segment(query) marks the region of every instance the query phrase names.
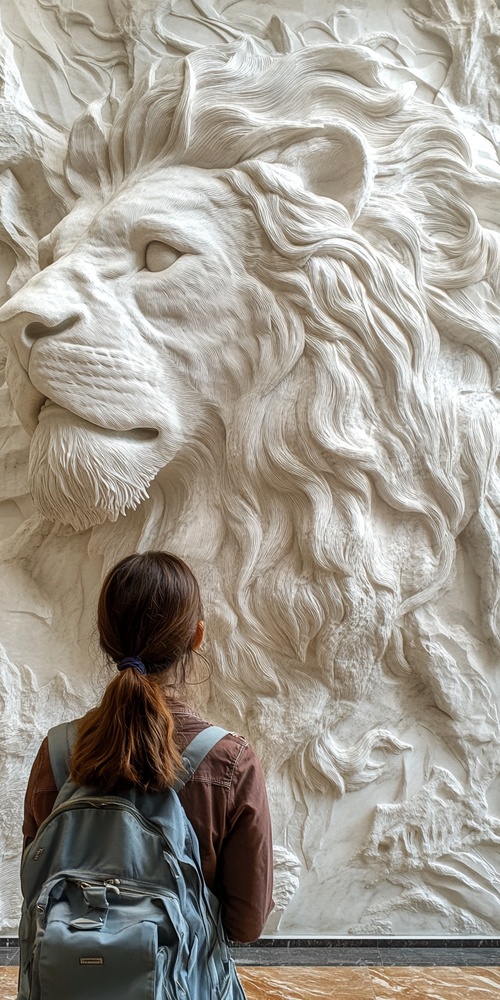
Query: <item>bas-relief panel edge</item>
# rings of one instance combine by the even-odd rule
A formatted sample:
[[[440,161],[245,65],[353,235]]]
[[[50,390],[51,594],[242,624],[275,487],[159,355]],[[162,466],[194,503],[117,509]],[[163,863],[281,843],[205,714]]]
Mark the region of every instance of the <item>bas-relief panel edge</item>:
[[[276,310],[273,297],[280,289],[274,248],[252,279],[281,339],[281,356],[269,354],[261,318],[242,308],[248,289],[233,279],[220,288],[224,336],[232,342],[229,300],[240,300],[245,330],[260,330],[261,367],[253,344],[223,360],[214,338],[219,320],[198,272],[188,272],[201,302],[176,300],[196,332],[207,320],[207,336],[181,358],[192,376],[189,385],[168,366],[169,406],[153,395],[150,375],[159,361],[147,348],[141,356],[141,400],[169,432],[170,451],[143,453],[144,483],[130,483],[121,502],[127,506],[157,472],[150,498],[112,525],[46,503],[49,487],[32,458],[31,483],[40,513],[33,513],[27,495],[27,435],[16,426],[7,396],[3,401],[6,537],[3,543],[6,707],[10,790],[20,800],[25,776],[17,763],[56,715],[77,714],[88,693],[90,610],[101,568],[126,550],[160,544],[178,550],[194,563],[208,596],[215,670],[208,706],[232,726],[247,731],[264,757],[274,809],[278,908],[268,930],[282,934],[495,933],[500,922],[495,855],[500,831],[494,781],[498,770],[497,668],[498,606],[497,478],[498,412],[494,386],[498,363],[496,259],[496,112],[482,80],[499,71],[486,46],[477,46],[473,70],[465,75],[463,49],[499,26],[493,5],[479,13],[472,3],[461,23],[461,49],[447,27],[451,6],[428,18],[416,2],[409,7],[421,48],[412,54],[407,37],[377,40],[371,23],[336,16],[309,38],[292,10],[268,30],[262,17],[252,22],[255,40],[247,51],[220,10],[190,26],[172,13],[160,24],[153,5],[110,4],[112,23],[99,23],[99,4],[79,32],[67,33],[73,16],[64,2],[47,9],[33,1],[33,12],[48,32],[43,66],[64,41],[46,91],[50,107],[37,106],[42,90],[12,44],[12,3],[3,15],[5,77],[2,109],[7,123],[1,210],[3,241],[17,262],[7,290],[36,313],[41,298],[54,317],[63,297],[74,297],[76,310],[101,277],[92,258],[97,236],[44,279],[33,256],[39,239],[77,203],[60,235],[62,254],[85,235],[105,189],[140,167],[141,148],[129,139],[128,168],[121,163],[112,103],[93,107],[73,134],[71,158],[62,169],[66,130],[89,99],[108,93],[113,73],[120,98],[150,60],[172,53],[158,73],[179,74],[179,21],[183,22],[185,51],[223,39],[257,72],[274,46],[300,70],[304,43],[337,44],[335,71],[358,82],[339,96],[334,128],[290,134],[276,112],[274,152],[240,135],[242,155],[258,155],[254,168],[234,171],[220,115],[218,150],[206,153],[202,111],[219,101],[199,52],[190,60],[198,89],[190,99],[190,134],[171,134],[161,154],[172,174],[173,211],[195,239],[208,232],[202,251],[220,267],[253,249],[268,219],[273,184],[286,208],[274,219],[291,272],[306,265],[294,248],[294,211],[309,212],[309,247],[320,238],[314,205],[299,188],[330,199],[329,226],[354,230],[353,242],[336,243],[337,259],[347,248],[359,271],[343,292],[341,270],[327,273],[338,299],[325,302],[321,258],[311,258],[312,308]],[[68,397],[57,396],[57,361],[67,348],[62,337],[54,354],[40,352],[30,371],[38,392],[81,408],[82,365],[74,368]],[[255,375],[273,396],[275,410],[230,395]],[[119,422],[119,403],[106,407],[89,392],[81,415]],[[88,356],[109,319],[95,302],[95,326],[77,333]],[[124,299],[121,332],[128,348],[127,320],[138,329],[150,306],[141,290],[137,315]],[[269,465],[284,446],[307,474],[302,488],[291,463],[281,463],[278,491]],[[369,308],[377,343],[352,317],[344,332],[342,309]],[[382,268],[392,253],[394,302],[387,318],[376,311],[391,275]],[[388,90],[412,79],[432,111]],[[384,100],[402,136],[392,144],[385,138],[379,109]],[[6,894],[5,926],[15,926],[15,862]],[[409,14],[380,5],[389,27],[409,30]],[[336,456],[334,477],[325,480],[310,451]],[[287,555],[273,509],[284,512],[295,542]],[[7,857],[15,856],[18,819],[9,816],[4,833]],[[380,101],[377,118],[352,96],[363,87]],[[224,171],[221,188],[190,173],[207,166]],[[30,417],[11,366],[9,386],[28,427]],[[260,627],[282,658],[280,669],[254,636]],[[133,188],[134,206],[155,198],[139,177]],[[130,377],[124,358],[114,357],[116,385]],[[333,321],[343,332],[333,345],[319,330]],[[296,436],[297,413],[311,437],[307,449]],[[336,420],[318,416],[320,400],[330,400]],[[211,350],[219,360],[219,388],[208,365]],[[53,515],[85,530],[49,527]],[[232,14],[239,36],[246,11],[241,5]],[[324,548],[327,532],[341,539],[337,548]],[[74,62],[85,31],[86,61]],[[266,448],[251,450],[250,427]],[[276,72],[276,95],[291,83]],[[476,209],[485,229],[476,229],[468,206]],[[192,419],[201,398],[203,431]],[[208,433],[211,455],[202,454],[198,445]],[[307,118],[307,81],[305,76],[301,114]],[[248,553],[239,566],[230,565],[235,552]],[[109,482],[101,471],[103,511]],[[251,559],[259,581],[248,588]],[[306,538],[313,539],[312,556],[303,557]],[[265,556],[261,534],[271,540],[271,555]],[[50,411],[43,418],[55,441]],[[288,414],[294,393],[302,405]],[[356,349],[366,332],[365,357]],[[335,570],[321,573],[322,558]],[[413,184],[400,183],[404,168]],[[355,52],[341,44],[364,43]],[[252,500],[241,505],[241,487]],[[283,505],[284,487],[294,501]]]

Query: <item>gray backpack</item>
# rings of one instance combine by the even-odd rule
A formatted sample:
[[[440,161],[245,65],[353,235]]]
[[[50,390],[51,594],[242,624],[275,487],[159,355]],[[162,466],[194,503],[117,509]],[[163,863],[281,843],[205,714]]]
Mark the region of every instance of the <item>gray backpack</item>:
[[[93,789],[75,786],[67,777],[75,723],[55,727],[49,734],[49,753],[59,793],[54,808],[23,855],[21,875],[24,900],[20,928],[21,965],[18,1000],[245,1000],[229,950],[220,918],[219,903],[206,887],[201,868],[197,838],[177,795],[184,782],[165,794],[140,795],[133,790],[117,795],[105,795]],[[182,756],[188,780],[211,748],[226,734],[226,730],[211,726],[196,736]]]

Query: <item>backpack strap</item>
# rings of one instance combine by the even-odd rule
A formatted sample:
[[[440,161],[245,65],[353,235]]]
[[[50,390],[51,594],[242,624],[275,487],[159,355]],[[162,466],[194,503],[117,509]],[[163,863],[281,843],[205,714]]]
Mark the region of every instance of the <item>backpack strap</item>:
[[[71,768],[71,753],[76,740],[79,719],[68,723],[63,723],[49,730],[48,735],[48,746],[51,765],[57,788],[60,790],[69,776]],[[209,752],[224,736],[228,735],[228,731],[221,727],[209,726],[198,734],[185,749],[182,756],[182,761],[185,771],[185,776],[180,776],[173,787],[175,791],[179,792],[193,775],[198,767]]]
[[[76,740],[79,719],[71,722],[59,724],[59,725],[50,729],[48,733],[48,747],[51,766],[57,788],[60,790],[69,776],[71,768],[71,753]]]
[[[187,776],[179,777],[173,787],[176,792],[179,792],[191,778],[200,764],[209,752],[224,736],[228,735],[228,731],[221,727],[213,726],[209,726],[198,734],[185,749],[182,755],[182,761]]]

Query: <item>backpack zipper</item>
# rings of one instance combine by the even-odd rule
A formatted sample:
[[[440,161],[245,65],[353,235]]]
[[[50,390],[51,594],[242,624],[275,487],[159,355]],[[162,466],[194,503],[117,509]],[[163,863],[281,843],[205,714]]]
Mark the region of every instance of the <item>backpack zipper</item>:
[[[178,902],[178,896],[172,891],[163,886],[152,883],[135,880],[132,885],[131,880],[124,880],[109,876],[103,875],[100,877],[96,877],[95,873],[82,871],[71,870],[61,873],[60,877],[64,877],[69,881],[81,888],[106,887],[119,894],[123,893],[126,894],[151,895],[159,895],[171,898]],[[85,876],[86,876],[93,881],[86,881]]]
[[[117,894],[146,896],[167,898],[172,900],[180,910],[180,904],[176,894],[162,886],[158,886],[152,883],[140,882],[134,883],[138,888],[131,886],[129,881],[125,882],[111,877],[103,876],[101,880],[96,879],[94,873],[75,870],[66,870],[55,874],[45,885],[44,890],[32,905],[31,909],[35,909],[39,912],[45,912],[53,888],[61,881],[68,881],[80,888],[101,888],[105,887],[112,890]],[[89,878],[93,877],[93,881],[84,881],[81,877],[88,874]],[[121,890],[118,885],[123,886]]]
[[[171,855],[175,858],[175,853],[161,826],[145,818],[137,807],[119,797],[108,796],[100,798],[87,797],[76,800],[68,800],[54,809],[39,827],[35,838],[26,850],[23,860],[23,868],[30,855],[31,849],[36,842],[38,836],[50,823],[56,817],[69,809],[90,807],[97,808],[105,808],[110,805],[121,808],[135,816],[141,825],[147,829],[159,834],[167,846]],[[197,870],[197,865],[193,861],[192,866]]]
[[[118,807],[132,814],[144,828],[159,835],[165,843],[172,858],[176,858],[175,853],[162,827],[144,817],[138,808],[122,798],[113,796],[109,796],[100,798],[88,797],[75,800],[68,800],[52,811],[39,827],[35,838],[25,851],[21,866],[21,877],[25,865],[31,857],[31,849],[35,845],[39,835],[49,825],[52,820],[69,809],[92,807],[97,809],[112,806]],[[184,864],[195,871],[202,884],[205,885],[204,874],[194,858],[185,860]],[[175,870],[169,860],[165,858],[174,878],[177,878]]]
[[[69,799],[54,809],[39,827],[35,839],[28,847],[23,857],[21,868],[21,877],[25,865],[31,857],[31,850],[37,840],[39,835],[49,825],[51,821],[70,809],[91,807],[97,809],[112,806],[123,809],[133,815],[144,828],[160,836],[175,860],[175,853],[161,826],[145,818],[139,809],[126,800],[116,796],[107,796],[102,798],[87,797],[74,800]],[[195,859],[189,859],[182,863],[195,871],[201,882],[202,890],[206,885],[204,876]],[[218,937],[218,924],[207,901],[207,905],[204,909],[209,922]],[[165,857],[174,878],[176,878],[175,871],[169,860]],[[165,895],[165,890],[163,886],[161,892]]]

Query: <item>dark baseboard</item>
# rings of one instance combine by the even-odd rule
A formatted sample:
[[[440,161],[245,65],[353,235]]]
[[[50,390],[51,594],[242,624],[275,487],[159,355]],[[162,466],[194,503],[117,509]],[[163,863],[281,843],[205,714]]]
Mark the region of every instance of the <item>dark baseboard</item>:
[[[294,938],[264,937],[248,945],[234,944],[239,948],[278,948],[282,949],[303,948],[403,948],[482,948],[487,947],[500,948],[500,938],[486,938],[482,936],[458,938],[405,938],[401,937],[363,938]]]
[[[249,945],[233,945],[231,951],[236,964],[242,967],[350,967],[480,967],[500,965],[500,939],[479,937],[438,939],[418,938],[274,938],[262,938]],[[19,962],[18,938],[4,936],[0,941],[0,966],[17,966]]]
[[[500,939],[477,937],[462,938],[333,938],[263,938],[250,945],[235,945],[231,950],[236,963],[241,966],[301,966],[320,967],[324,966],[419,967],[479,967],[500,965]]]
[[[423,948],[446,949],[500,948],[500,938],[479,937],[427,938],[405,938],[401,937],[363,938],[331,938],[327,937],[311,938],[262,937],[258,941],[248,944],[234,943],[234,947],[240,950],[251,948],[291,949],[298,948],[302,949],[311,948],[357,948],[386,949],[395,948],[400,949]],[[19,946],[17,937],[10,936],[0,937],[0,948],[15,948]]]

